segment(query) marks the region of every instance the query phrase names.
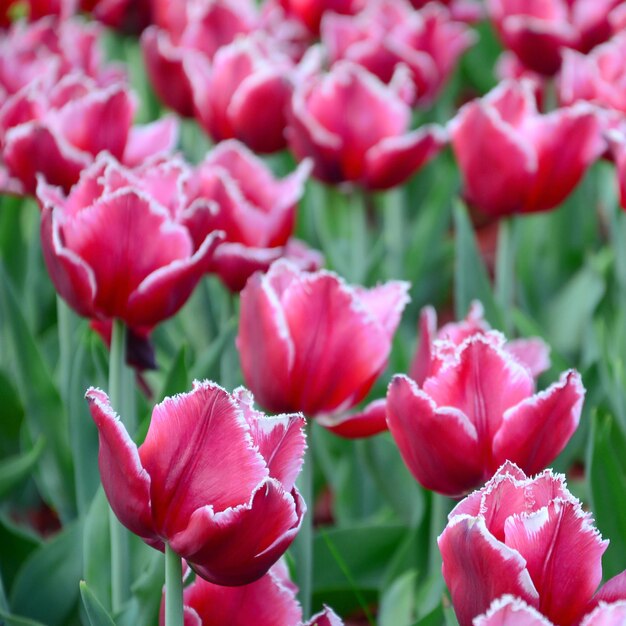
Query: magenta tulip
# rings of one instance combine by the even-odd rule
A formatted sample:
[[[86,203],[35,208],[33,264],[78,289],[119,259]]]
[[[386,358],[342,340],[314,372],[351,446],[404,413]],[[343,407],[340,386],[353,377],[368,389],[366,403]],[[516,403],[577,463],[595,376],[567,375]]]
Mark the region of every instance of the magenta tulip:
[[[338,61],[327,74],[315,76],[297,86],[293,96],[288,137],[291,148],[299,159],[310,157],[314,160],[314,175],[324,182],[335,184],[347,181],[357,183],[368,189],[387,189],[403,183],[441,150],[447,139],[447,133],[438,125],[430,125],[409,132],[412,111],[395,89],[406,92],[408,78],[402,70],[399,75],[405,78],[388,86],[362,67],[348,61]]]
[[[188,186],[189,208],[182,216],[197,246],[215,229],[225,232],[225,241],[219,246],[214,259],[213,270],[232,291],[240,291],[254,271],[266,271],[273,261],[285,255],[305,270],[319,269],[323,260],[320,253],[309,249],[303,243],[292,239],[297,205],[304,192],[304,186],[310,171],[310,162],[304,162],[290,175],[281,180],[277,179],[263,162],[244,146],[235,140],[220,143],[194,171]]]
[[[262,406],[273,411],[301,411],[308,417],[341,412],[350,408],[362,400],[385,367],[391,347],[391,341],[407,300],[408,283],[394,281],[369,289],[347,286],[336,274],[326,271],[305,273],[288,261],[280,260],[273,264],[267,274],[254,273],[241,293],[240,323],[237,341],[244,378]]]
[[[442,570],[460,626],[471,626],[474,618],[488,610],[491,603],[506,594],[518,597],[550,621],[539,621],[535,611],[529,614],[529,621],[512,621],[511,625],[532,624],[568,626],[579,623],[584,616],[602,603],[626,599],[626,572],[616,577],[595,593],[602,576],[601,558],[608,544],[594,527],[590,514],[584,511],[581,504],[567,489],[564,478],[548,470],[530,479],[514,464],[507,461],[481,490],[473,493],[457,505],[450,514],[448,524],[438,539],[443,561]],[[501,626],[505,624],[489,615],[473,623],[477,626]],[[491,607],[493,612],[513,613],[522,606],[516,603]]]
[[[85,172],[66,198],[59,189],[42,182],[38,186],[38,198],[42,208],[41,234],[44,259],[53,282],[59,293],[76,312],[89,318],[105,320],[117,317],[133,328],[151,327],[176,313],[185,302],[204,273],[210,269],[215,248],[221,239],[221,233],[211,233],[196,247],[187,228],[181,223],[180,186],[186,175],[185,165],[176,161],[161,161],[133,171],[123,167],[104,154]],[[137,249],[137,242],[142,242],[141,250]]]
[[[408,68],[415,88],[411,104],[427,105],[436,97],[453,70],[460,56],[474,41],[475,37],[465,24],[454,21],[446,7],[432,3],[420,11],[414,10],[407,0],[381,0],[355,16],[344,16],[332,13],[325,15],[321,28],[322,41],[328,49],[331,62],[345,59],[363,66],[387,84],[391,82],[399,65],[403,65]]]
[[[541,393],[535,393],[534,379],[531,371],[505,350],[505,339],[499,332],[490,331],[483,334],[474,334],[453,349],[444,342],[437,342],[443,353],[440,368],[420,385],[405,375],[395,375],[390,384],[387,397],[387,421],[404,461],[418,482],[426,488],[451,496],[460,496],[484,483],[506,459],[519,464],[528,474],[542,470],[562,451],[578,425],[585,392],[579,374],[572,370],[562,374],[560,380]]]
[[[487,216],[498,217],[518,213],[544,211],[554,208],[564,201],[581,179],[590,164],[598,158],[606,148],[601,135],[601,123],[595,108],[582,103],[543,115],[538,113],[531,84],[505,81],[482,99],[475,100],[464,106],[450,124],[453,149],[464,180],[466,200]],[[503,161],[502,154],[508,157]]]
[[[322,18],[325,14],[333,12],[333,13],[353,15],[365,6],[366,0],[279,0],[288,15],[293,16],[307,26],[312,33],[318,33]]]
[[[487,0],[488,13],[506,47],[514,52],[523,64],[529,69],[545,75],[553,75],[560,69],[563,49],[572,48],[587,53],[595,46],[610,38],[613,31],[611,20],[611,13],[624,0],[546,0],[531,2],[527,0]]]
[[[300,415],[266,416],[254,409],[250,394],[241,388],[230,394],[211,381],[195,382],[193,391],[166,399],[155,407],[145,442],[137,449],[103,391],[91,388],[87,393],[92,416],[98,428],[100,445],[99,464],[103,486],[111,507],[121,523],[151,546],[162,550],[165,544],[186,560],[198,575],[210,582],[221,585],[241,585],[250,583],[262,577],[288,548],[300,526],[306,506],[294,484],[301,467],[305,448],[304,421]]]

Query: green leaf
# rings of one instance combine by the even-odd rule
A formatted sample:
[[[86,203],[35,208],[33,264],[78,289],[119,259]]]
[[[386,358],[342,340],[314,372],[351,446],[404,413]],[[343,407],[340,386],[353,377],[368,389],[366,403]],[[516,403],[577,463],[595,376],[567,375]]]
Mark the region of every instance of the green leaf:
[[[486,318],[495,328],[504,329],[504,321],[498,306],[495,301],[487,270],[478,249],[472,226],[468,218],[466,209],[461,202],[457,202],[454,208],[455,235],[456,239],[455,274],[455,309],[457,318],[461,320],[466,314],[473,299],[479,299],[484,306]]]
[[[188,354],[188,347],[184,344],[178,352],[166,377],[161,394],[161,398],[169,397],[189,390],[190,385],[189,378],[189,371],[187,366]]]
[[[84,571],[83,576],[86,582],[104,605],[104,609],[110,609],[111,585],[109,507],[104,490],[100,487],[92,501],[85,518],[83,537]]]
[[[12,614],[4,610],[0,609],[0,617],[4,620],[1,624],[6,624],[6,626],[47,626],[44,623]]]
[[[39,351],[37,343],[29,328],[13,289],[9,283],[4,267],[0,266],[0,280],[3,284],[2,295],[2,304],[10,331],[8,335],[12,343],[16,377],[26,409],[26,421],[31,439],[36,440],[43,435],[47,444],[36,474],[39,484],[43,489],[43,495],[59,512],[63,519],[70,519],[75,513],[73,472],[68,433],[67,420],[59,393]]]
[[[42,543],[40,539],[33,533],[28,532],[25,528],[15,525],[15,523],[0,514],[0,543],[1,549],[0,568],[0,572],[6,592],[9,593],[13,584],[16,575],[22,565],[27,559]]]
[[[14,612],[25,617],[42,621],[49,626],[63,626],[76,607],[82,570],[82,523],[74,522],[65,528],[51,540],[40,547],[28,558],[18,573],[10,595],[10,604]]]
[[[32,469],[39,459],[45,447],[44,439],[40,438],[32,449],[23,454],[14,456],[0,462],[0,499],[3,497],[28,477]]]
[[[379,626],[407,626],[413,623],[415,612],[415,597],[417,582],[417,572],[412,569],[395,580],[391,586],[382,595],[378,615],[378,622]]]
[[[624,568],[624,556],[626,552],[626,503],[623,498],[626,493],[626,439],[611,416],[605,415],[594,415],[592,423],[592,432],[589,443],[588,456],[588,472],[591,503],[597,525],[603,536],[610,539],[610,544],[603,558],[603,573],[605,578],[609,578],[621,572]]]
[[[85,581],[80,581],[80,591],[83,603],[91,626],[115,626],[115,622],[88,586]]]

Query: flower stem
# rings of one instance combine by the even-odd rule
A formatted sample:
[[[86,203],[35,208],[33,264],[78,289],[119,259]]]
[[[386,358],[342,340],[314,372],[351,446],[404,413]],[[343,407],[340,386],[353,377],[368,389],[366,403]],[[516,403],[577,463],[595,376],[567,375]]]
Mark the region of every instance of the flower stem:
[[[180,557],[166,544],[165,549],[165,626],[183,626],[184,619],[183,612],[182,562]]]
[[[308,447],[306,451],[303,467],[297,481],[298,488],[307,505],[308,509],[305,515],[299,532],[293,543],[296,565],[297,581],[299,588],[299,594],[304,616],[310,616],[311,612],[312,581],[313,571],[313,513],[314,505],[313,482],[313,456],[311,442],[311,435],[312,425],[309,421],[307,425],[307,435]]]
[[[127,531],[119,522],[110,508],[109,513],[111,549],[111,572],[112,608],[114,614],[118,613],[127,597],[130,586],[128,559],[128,550],[129,544]],[[124,381],[126,330],[122,321],[115,319],[113,323],[109,367],[109,395],[112,406],[118,408],[120,415],[124,414],[122,403],[124,392]]]
[[[509,219],[502,219],[499,224],[497,246],[495,276],[495,294],[506,327],[502,329],[508,335],[512,330],[512,313],[515,297],[515,269],[516,243],[516,223],[514,217]]]

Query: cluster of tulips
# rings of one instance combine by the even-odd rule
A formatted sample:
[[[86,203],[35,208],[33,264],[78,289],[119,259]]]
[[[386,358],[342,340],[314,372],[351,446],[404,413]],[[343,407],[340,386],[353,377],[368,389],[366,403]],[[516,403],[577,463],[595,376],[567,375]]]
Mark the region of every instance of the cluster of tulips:
[[[405,280],[387,280],[368,287],[352,284],[330,268],[301,225],[298,208],[318,192],[338,212],[358,209],[365,229],[376,230],[378,201],[404,186],[408,197],[418,171],[436,167],[449,145],[462,180],[462,198],[476,227],[501,220],[501,241],[519,215],[556,209],[568,198],[593,164],[603,160],[626,208],[626,6],[623,0],[432,0],[8,0],[0,8],[0,188],[7,198],[37,199],[41,256],[59,299],[57,327],[71,311],[86,319],[110,349],[108,389],[96,381],[85,393],[98,436],[100,480],[110,507],[106,598],[82,584],[83,611],[64,623],[122,625],[144,619],[128,611],[136,536],[165,556],[165,581],[159,619],[166,626],[340,626],[345,621],[328,605],[312,616],[313,513],[319,503],[314,482],[315,430],[353,447],[351,440],[386,436],[420,488],[456,501],[432,524],[447,592],[439,591],[439,611],[450,601],[460,626],[618,626],[626,624],[626,571],[603,583],[601,558],[607,548],[586,505],[569,491],[564,476],[548,468],[564,450],[579,427],[586,393],[581,374],[560,356],[554,369],[548,343],[531,331],[509,340],[475,298],[465,318],[438,325],[436,309],[425,302],[417,321],[419,339],[405,370],[389,367],[396,334],[415,287]],[[196,380],[192,388],[155,404],[145,434],[133,419],[138,401],[154,405],[147,372],[158,367],[154,346],[160,325],[178,314],[209,274],[219,281],[237,320],[234,338],[244,387],[226,388],[225,381]],[[465,53],[480,44],[476,25],[487,23],[506,50],[496,66],[500,82],[484,96],[466,95],[445,120],[431,114]],[[104,58],[105,33],[111,48],[132,46],[142,60],[143,79],[169,113],[149,119],[123,64]],[[31,623],[14,611],[0,584],[0,618],[10,625]],[[178,148],[190,143],[209,146],[196,160]],[[0,543],[0,577],[8,572]]]

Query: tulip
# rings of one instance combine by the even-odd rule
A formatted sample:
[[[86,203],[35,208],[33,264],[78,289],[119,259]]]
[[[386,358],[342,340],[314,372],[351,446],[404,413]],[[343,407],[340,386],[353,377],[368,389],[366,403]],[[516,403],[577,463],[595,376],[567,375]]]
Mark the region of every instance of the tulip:
[[[217,585],[244,585],[260,579],[288,548],[300,526],[306,506],[294,484],[301,467],[305,448],[304,421],[300,415],[266,416],[253,408],[252,396],[241,387],[231,395],[213,382],[195,382],[193,391],[170,398],[155,406],[146,439],[139,449],[133,442],[102,391],[92,388],[87,393],[91,413],[99,432],[99,465],[103,486],[111,507],[121,523],[151,546],[163,551],[165,543],[175,553],[184,558],[199,576]]]
[[[563,64],[558,81],[558,96],[562,105],[570,105],[580,101],[590,102],[601,108],[608,128],[620,126],[626,112],[626,93],[623,86],[626,75],[623,62],[626,51],[626,33],[622,33],[609,41],[599,46],[586,55],[570,50],[565,51],[563,55]]]
[[[288,261],[280,260],[273,264],[267,274],[254,273],[241,293],[239,333],[237,339],[244,379],[263,407],[275,412],[299,410],[309,417],[346,410],[362,400],[386,365],[393,335],[399,323],[401,314],[408,300],[408,283],[394,281],[369,289],[347,286],[336,274],[326,271],[305,273]]]
[[[420,339],[411,366],[409,375],[418,385],[422,385],[427,378],[436,373],[443,363],[440,358],[447,353],[452,356],[456,348],[467,339],[474,335],[483,335],[492,329],[484,318],[484,309],[480,301],[473,301],[465,319],[459,322],[451,322],[444,325],[437,332],[437,322],[436,311],[431,307],[422,308],[419,323]],[[549,346],[539,338],[508,340],[503,346],[504,350],[528,368],[533,377],[537,377],[550,367]],[[441,346],[445,341],[445,353]]]
[[[474,41],[474,34],[463,24],[452,20],[449,11],[443,6],[432,3],[420,11],[415,11],[407,0],[381,0],[355,16],[344,16],[332,13],[327,14],[322,21],[321,32],[322,41],[328,49],[331,63],[341,59],[347,59],[364,67],[386,83],[390,83],[398,66],[402,64],[408,68],[415,88],[411,104],[429,104],[436,97],[453,70],[460,56]]]
[[[485,214],[492,217],[549,210],[559,205],[574,189],[591,163],[606,149],[601,134],[601,123],[594,107],[581,103],[543,115],[537,112],[535,99],[531,84],[505,81],[483,98],[464,105],[450,124],[453,150],[464,179],[466,200]],[[502,154],[508,157],[503,161]]]
[[[142,32],[151,22],[152,18],[151,11],[151,0],[80,0],[81,9],[91,14],[97,20],[110,27],[126,33],[135,34]]]
[[[528,474],[540,471],[562,451],[578,425],[585,392],[579,374],[572,370],[562,374],[560,380],[541,393],[535,394],[534,379],[530,370],[504,349],[505,338],[495,330],[481,334],[474,334],[456,347],[437,342],[444,355],[434,355],[443,362],[436,372],[425,380],[421,386],[405,375],[395,375],[390,384],[387,397],[387,421],[404,461],[418,482],[426,488],[446,495],[458,497],[479,486],[492,476],[499,466],[507,459],[519,464]]]
[[[474,619],[473,626],[556,626],[521,599],[507,595],[494,601],[486,613]],[[609,604],[603,603],[581,621],[579,626],[623,626],[626,616],[626,601]]]
[[[313,270],[321,267],[322,259],[320,254],[307,248],[303,243],[290,239],[294,229],[297,204],[304,192],[304,185],[310,171],[310,162],[302,162],[295,172],[281,180],[276,179],[263,161],[237,141],[232,140],[220,143],[196,169],[190,181],[188,193],[191,207],[183,213],[183,220],[198,246],[214,229],[225,232],[225,239],[216,252],[213,269],[232,291],[240,291],[254,271],[266,271],[273,261],[285,255],[304,269]]]
[[[529,69],[548,76],[554,75],[560,69],[563,49],[570,48],[586,53],[610,37],[613,31],[611,20],[611,13],[623,0],[545,0],[541,2],[528,2],[524,0],[487,0],[487,10],[505,46],[516,54],[520,61]]]
[[[438,4],[448,7],[453,18],[460,21],[471,23],[478,21],[483,17],[484,10],[480,2],[473,0],[439,0]],[[413,7],[417,9],[422,8],[434,0],[410,0]]]
[[[186,174],[182,164],[175,161],[162,161],[131,171],[104,154],[86,170],[67,197],[58,189],[40,180],[37,193],[42,209],[41,235],[44,258],[51,278],[59,293],[77,313],[92,319],[109,320],[117,317],[133,328],[142,331],[173,315],[185,302],[202,275],[209,270],[215,248],[220,240],[221,233],[210,233],[199,246],[195,246],[188,230],[182,223],[179,188]]]
[[[105,151],[129,166],[137,165],[149,158],[170,152],[177,140],[177,124],[173,118],[165,118],[142,127],[131,127],[136,103],[125,85],[120,82],[100,89],[92,79],[76,73],[65,76],[60,82],[52,84],[53,77],[45,77],[32,83],[10,98],[0,111],[0,142],[2,149],[3,167],[22,193],[35,194],[37,174],[42,174],[49,184],[60,186],[67,191],[78,181],[81,171],[90,165],[98,154]]]
[[[387,189],[401,184],[438,153],[447,140],[446,132],[438,125],[429,125],[414,131],[408,130],[412,114],[410,108],[395,89],[405,90],[407,78],[402,71],[396,75],[405,79],[400,82],[393,80],[389,87],[359,65],[345,61],[338,61],[328,74],[315,76],[297,85],[293,95],[288,132],[290,147],[298,158],[312,157],[314,162],[314,175],[322,181],[333,184],[350,181],[371,189]]]
[[[192,86],[193,79],[188,74],[189,65],[210,62],[220,48],[231,43],[238,36],[251,32],[257,24],[258,18],[251,3],[234,0],[213,0],[197,6],[186,3],[182,8],[163,0],[153,0],[157,26],[148,27],[142,36],[141,43],[148,76],[159,98],[168,106],[183,116],[192,117],[194,113]]]
[[[236,137],[257,152],[268,153],[283,149],[286,145],[285,131],[287,107],[290,101],[293,85],[296,80],[296,67],[291,59],[259,32],[252,36],[242,37],[218,50],[211,65],[198,58],[188,64],[187,72],[192,88],[196,116],[200,124],[216,142]]]
[[[594,594],[602,576],[601,558],[608,544],[595,528],[590,514],[584,511],[581,504],[567,489],[564,477],[548,470],[530,479],[514,464],[506,462],[482,489],[473,493],[457,505],[449,515],[448,524],[438,539],[443,562],[442,570],[460,626],[471,626],[473,619],[488,610],[491,603],[505,594],[516,596],[553,623],[562,626],[577,625],[584,616],[602,603],[626,599],[626,572],[617,576]],[[475,626],[503,626],[502,621],[482,619]],[[538,620],[534,612],[531,617],[536,621],[518,621],[511,624],[550,624]],[[511,613],[514,607],[509,605],[505,612]]]

